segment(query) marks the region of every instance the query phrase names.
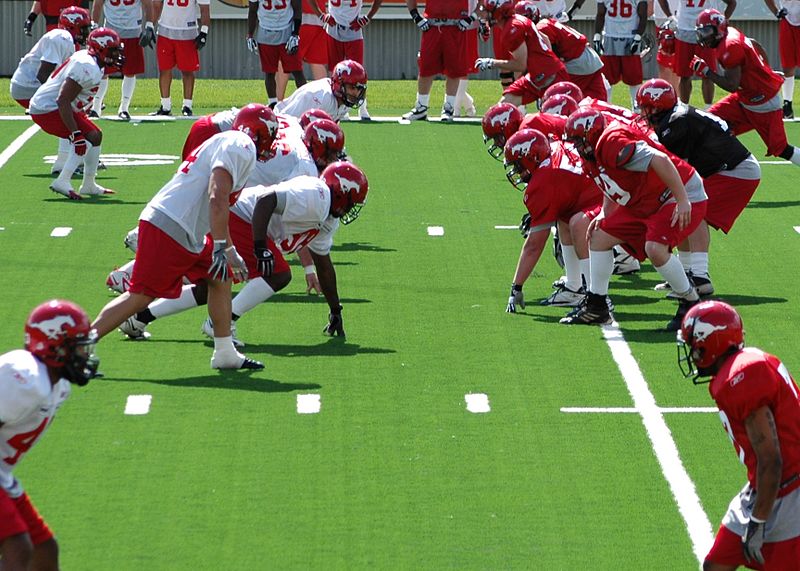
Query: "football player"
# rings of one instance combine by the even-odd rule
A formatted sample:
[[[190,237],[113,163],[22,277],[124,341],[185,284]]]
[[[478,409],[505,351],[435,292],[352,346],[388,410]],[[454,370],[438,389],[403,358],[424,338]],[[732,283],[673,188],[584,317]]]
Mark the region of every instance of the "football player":
[[[696,75],[709,79],[730,93],[711,107],[708,111],[726,121],[736,135],[755,129],[767,146],[767,154],[788,160],[800,166],[800,151],[788,143],[783,123],[781,89],[783,81],[766,63],[752,41],[727,23],[726,17],[716,10],[705,10],[698,16],[696,34],[700,44],[716,51],[716,57],[725,74],[713,72],[710,63],[696,56],[692,65]]]
[[[529,231],[519,256],[506,311],[514,313],[517,305],[524,308],[523,286],[539,259],[550,234],[550,228],[557,224],[567,280],[548,298],[542,301],[541,305],[575,307],[584,299],[583,281],[589,281],[589,254],[586,236],[589,223],[601,210],[602,194],[593,180],[585,174],[581,159],[573,147],[566,143],[549,139],[544,133],[534,129],[522,129],[509,138],[504,149],[506,171],[509,181],[519,190],[524,190],[523,201],[530,215]]]
[[[31,36],[33,25],[39,14],[43,14],[45,19],[46,33],[58,27],[60,13],[65,9],[72,6],[80,7],[88,11],[89,7],[89,0],[35,0],[31,6],[31,10],[24,23],[23,29],[25,36]]]
[[[84,386],[96,373],[99,362],[92,352],[98,335],[90,327],[87,313],[74,303],[63,300],[52,300],[41,304],[32,311],[25,324],[25,348],[10,351],[0,356],[0,557],[3,569],[58,569],[58,545],[52,531],[37,511],[21,484],[13,475],[14,468],[51,425],[56,413],[70,394],[72,385]]]
[[[373,0],[367,14],[362,14],[362,0],[354,0],[344,3],[339,0],[328,0],[325,11],[321,8],[319,0],[313,0],[312,7],[325,25],[328,57],[327,61],[328,69],[334,69],[339,62],[347,60],[355,61],[363,66],[364,62],[364,43],[362,29],[367,26],[380,8],[383,0]],[[359,105],[359,116],[361,120],[371,120],[368,112],[366,98]]]
[[[487,147],[487,151],[491,156],[499,161],[503,161],[503,150],[506,143],[510,136],[517,132],[523,119],[523,115],[517,106],[507,103],[499,103],[489,108],[482,119],[482,126],[484,143]]]
[[[718,408],[723,427],[733,444],[735,453],[747,469],[747,483],[731,502],[719,528],[713,545],[704,560],[703,568],[707,570],[733,570],[740,566],[756,569],[797,570],[800,566],[800,390],[784,364],[775,356],[753,347],[745,347],[742,320],[734,308],[720,301],[705,301],[691,308],[683,320],[678,336],[679,366],[684,377],[694,377],[695,384],[709,383],[708,390]],[[700,377],[710,378],[699,382]]]
[[[280,63],[284,73],[291,73],[298,88],[306,83],[301,56],[298,51],[300,39],[301,13],[301,0],[293,0],[289,2],[261,2],[257,0],[251,0],[249,4],[248,21],[248,29],[246,44],[248,50],[259,55],[262,70],[265,75],[265,85],[270,107],[274,107],[277,102],[276,74]]]
[[[60,13],[58,20],[58,28],[46,32],[26,55],[21,60],[10,81],[10,94],[24,109],[28,109],[31,98],[56,68],[74,54],[76,45],[84,46],[90,31],[91,21],[87,10],[77,7],[67,7]],[[50,174],[59,174],[67,158],[71,146],[68,138],[59,138],[58,154]]]
[[[606,126],[606,115],[594,109],[579,109],[568,118],[565,137],[574,143],[598,185],[605,195],[602,213],[590,223],[588,232],[590,237],[590,283],[586,303],[574,313],[561,320],[565,324],[605,324],[611,321],[607,299],[609,279],[613,270],[613,246],[624,244],[626,250],[640,261],[649,258],[659,273],[679,296],[680,302],[675,317],[665,326],[667,331],[677,331],[685,312],[700,299],[671,249],[686,239],[696,228],[705,215],[707,199],[701,178],[689,164],[671,154],[645,132],[613,120]]]
[[[58,176],[50,185],[50,189],[73,200],[80,200],[82,195],[94,195],[113,194],[112,191],[97,184],[95,179],[101,150],[102,132],[86,115],[106,68],[120,66],[122,61],[121,40],[115,31],[105,28],[97,28],[88,35],[87,49],[78,51],[67,59],[36,92],[30,101],[30,113],[33,120],[46,132],[62,139],[67,137],[72,144],[67,158]],[[73,173],[82,161],[84,165],[83,181],[78,194],[74,191],[70,181]]]
[[[330,77],[309,82],[294,92],[291,96],[277,104],[275,108],[277,112],[298,118],[305,112],[311,109],[322,109],[337,122],[347,115],[349,108],[358,108],[365,99],[367,88],[367,75],[362,65],[352,60],[344,60],[336,65]]]
[[[796,70],[800,61],[800,43],[798,39],[800,35],[800,3],[791,0],[787,0],[779,9],[775,0],[764,0],[766,5],[779,21],[779,53],[784,79],[782,90],[783,94],[783,116],[786,120],[794,118],[792,105]]]
[[[176,67],[181,71],[183,87],[183,98],[181,114],[185,116],[192,116],[193,96],[196,72],[200,70],[199,50],[206,46],[210,23],[210,0],[183,0],[179,2],[154,0],[154,17],[158,22],[158,35],[156,45],[161,101],[159,109],[149,115],[171,115],[172,108],[170,94],[172,79],[172,69]],[[198,32],[198,21],[200,25]]]
[[[704,2],[697,2],[693,0],[678,0],[677,21],[675,15],[667,0],[658,0],[661,7],[669,22],[676,21],[674,66],[674,71],[679,77],[678,93],[682,102],[688,103],[692,92],[692,77],[696,74],[693,69],[693,58],[698,57],[707,62],[710,70],[717,71],[717,57],[712,46],[703,44],[699,39],[695,30],[697,18],[704,9]],[[707,108],[712,105],[714,98],[714,82],[703,76],[702,83],[702,96]],[[725,17],[729,18],[733,13],[737,4],[737,0],[720,0],[726,4]]]
[[[245,263],[230,241],[228,225],[229,205],[234,202],[257,162],[263,162],[273,153],[272,146],[278,131],[278,121],[270,107],[258,104],[250,104],[239,111],[232,130],[214,135],[194,151],[179,167],[176,173],[151,200],[140,215],[137,252],[129,289],[104,307],[93,324],[101,337],[110,332],[157,298],[178,298],[181,294],[182,279],[185,275],[192,281],[204,280],[208,289],[209,313],[214,321],[214,350],[210,367],[218,369],[262,369],[263,364],[245,357],[235,349],[231,337],[229,314],[231,310],[231,278],[244,279],[247,273]]]
[[[677,95],[673,87],[664,79],[651,79],[644,83],[636,97],[639,108],[661,143],[672,153],[685,160],[694,167],[703,179],[708,202],[705,218],[683,244],[679,245],[679,259],[688,261],[690,278],[700,295],[710,295],[715,291],[708,272],[709,263],[708,252],[710,242],[709,225],[727,234],[753,195],[760,182],[761,171],[758,162],[733,134],[724,121],[709,113],[678,103]]]
[[[302,0],[302,21],[300,29],[300,42],[299,53],[304,63],[308,64],[313,80],[327,78],[327,36],[324,29],[324,24],[314,10],[315,0]],[[281,91],[281,76],[278,75],[278,90],[279,100],[282,100],[286,90]]]
[[[121,89],[121,98],[117,116],[124,121],[130,121],[129,107],[135,88],[137,75],[143,74],[145,70],[144,55],[144,47],[153,47],[156,39],[152,9],[152,0],[127,0],[123,2],[116,0],[95,0],[92,9],[92,21],[99,22],[102,13],[105,18],[104,26],[117,32],[122,39],[124,62],[121,71],[123,77]],[[89,117],[99,117],[102,112],[103,102],[108,86],[107,71],[94,100]]]

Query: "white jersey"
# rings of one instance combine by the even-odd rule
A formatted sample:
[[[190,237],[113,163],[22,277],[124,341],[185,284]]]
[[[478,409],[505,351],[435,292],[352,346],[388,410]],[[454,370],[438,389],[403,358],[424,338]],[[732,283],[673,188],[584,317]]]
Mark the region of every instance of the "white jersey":
[[[40,66],[44,62],[53,64],[57,67],[75,53],[75,45],[72,35],[64,29],[53,29],[42,36],[28,53],[21,58],[20,62],[11,79],[11,94],[16,99],[30,99],[41,85],[37,77]]]
[[[348,107],[339,104],[332,91],[331,80],[326,78],[309,82],[299,88],[289,97],[278,103],[274,111],[298,118],[307,110],[318,108],[326,112],[337,122],[349,112]]]
[[[68,397],[72,387],[67,379],[60,379],[54,386],[51,382],[46,365],[25,350],[14,350],[0,356],[0,438],[0,488],[4,489],[12,499],[18,497],[23,493],[22,488],[12,475],[12,470],[51,424],[57,410]]]
[[[677,29],[681,31],[691,31],[694,36],[696,22],[697,18],[703,10],[710,9],[719,9],[719,2],[712,0],[679,0],[677,4]],[[691,43],[696,43],[696,39]],[[719,11],[724,12],[724,10]]]
[[[195,252],[201,252],[206,234],[210,232],[210,222],[208,188],[212,171],[216,168],[221,168],[228,172],[233,180],[232,193],[238,192],[244,185],[251,172],[256,161],[255,145],[250,137],[238,130],[230,130],[213,136],[203,143],[189,155],[169,182],[153,197],[140,215],[140,220],[157,221],[160,215],[165,216],[178,225],[186,234],[188,241],[177,240]]]
[[[285,30],[292,25],[293,11],[291,4],[288,0],[280,2],[264,2],[260,0],[250,0],[250,4],[258,4],[257,16],[260,27],[266,30],[273,31],[281,31]]]
[[[30,114],[44,114],[58,109],[57,98],[63,85],[67,78],[71,79],[80,85],[82,89],[70,105],[75,112],[80,112],[90,108],[95,94],[104,75],[96,60],[84,49],[75,53],[66,60],[36,92],[30,102]]]
[[[632,38],[635,32],[638,27],[639,21],[637,10],[638,3],[634,0],[597,0],[597,4],[605,4],[606,10],[604,28],[605,37],[624,38]],[[641,0],[641,2],[646,2],[646,0]]]
[[[138,38],[141,31],[143,19],[143,8],[141,0],[104,0],[103,5],[103,10],[105,22],[105,26],[114,30],[124,39],[129,39]]]
[[[666,22],[667,18],[658,0],[654,0],[654,12],[653,16],[656,26],[661,26]],[[678,0],[668,0],[667,3],[670,9],[670,13],[677,17],[678,5]]]
[[[163,3],[163,8],[158,23],[158,34],[170,39],[179,40],[188,40],[196,38],[199,33],[198,22],[200,15],[199,5],[210,5],[210,0],[189,0],[185,3],[168,1]]]
[[[252,221],[253,211],[258,200],[268,192],[273,191],[280,196],[279,202],[284,204],[283,212],[273,214],[268,225],[267,236],[278,246],[282,253],[289,254],[307,245],[311,251],[319,255],[327,255],[332,247],[333,237],[339,225],[339,221],[330,215],[330,191],[323,181],[317,177],[303,176],[268,187],[261,185],[244,189],[238,201],[232,208],[232,212],[244,220]]]
[[[318,176],[318,170],[302,138],[303,132],[298,122],[294,117],[278,114],[279,126],[278,134],[273,146],[275,152],[274,156],[264,162],[258,162],[255,166],[245,185],[246,187],[261,185],[267,186],[276,184],[298,176],[305,175],[314,177]]]
[[[220,131],[226,131],[231,130],[239,109],[233,106],[231,109],[218,112],[214,114],[211,119],[212,123],[217,126]]]
[[[562,14],[566,12],[566,5],[565,0],[530,0],[539,10],[542,18],[557,18]]]
[[[793,26],[800,26],[800,0],[783,0],[782,5],[788,12],[786,18],[787,22]]]

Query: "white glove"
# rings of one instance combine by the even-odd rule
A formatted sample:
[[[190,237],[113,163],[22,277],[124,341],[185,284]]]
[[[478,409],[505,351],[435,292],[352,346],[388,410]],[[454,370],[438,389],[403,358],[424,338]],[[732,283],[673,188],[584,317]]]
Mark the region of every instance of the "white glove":
[[[491,58],[477,58],[474,65],[478,70],[483,71],[488,70],[493,68],[494,64],[494,60]]]
[[[292,55],[296,53],[299,47],[300,39],[298,35],[292,34],[285,44],[285,48],[288,54]]]
[[[592,40],[592,46],[595,52],[599,54],[603,54],[603,46],[602,37],[600,33],[595,33]]]
[[[259,50],[257,41],[252,37],[247,37],[246,40],[246,46],[248,50],[252,53],[258,53]]]

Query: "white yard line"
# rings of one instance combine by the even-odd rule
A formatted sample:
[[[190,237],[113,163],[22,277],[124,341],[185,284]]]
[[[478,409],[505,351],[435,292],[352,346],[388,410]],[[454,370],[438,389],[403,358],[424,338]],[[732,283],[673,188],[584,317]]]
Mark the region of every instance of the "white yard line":
[[[430,226],[427,228],[427,232],[429,236],[443,236],[444,234],[444,228],[441,226]]]
[[[296,398],[296,409],[298,414],[315,414],[320,412],[321,406],[321,398],[319,394],[298,394]]]
[[[487,413],[491,411],[488,395],[481,393],[473,393],[465,395],[466,406],[468,411],[474,413]]]
[[[713,542],[713,532],[709,519],[704,511],[694,485],[685,469],[670,431],[639,367],[617,323],[602,327],[603,334],[634,403],[634,407],[639,413],[654,451],[686,526],[697,560],[701,565]]]
[[[494,226],[494,229],[503,230],[519,230],[519,225],[498,225]]]
[[[51,232],[50,237],[66,237],[71,233],[72,229],[71,227],[55,227]]]
[[[559,410],[564,413],[609,413],[613,414],[626,413],[639,413],[639,409],[628,407],[563,407]],[[659,413],[718,413],[718,409],[714,407],[658,407]]]
[[[0,155],[0,168],[2,168],[26,142],[36,134],[40,129],[38,125],[32,125],[14,140]]]
[[[125,415],[144,415],[148,414],[152,400],[152,395],[129,395],[126,404],[124,412]]]

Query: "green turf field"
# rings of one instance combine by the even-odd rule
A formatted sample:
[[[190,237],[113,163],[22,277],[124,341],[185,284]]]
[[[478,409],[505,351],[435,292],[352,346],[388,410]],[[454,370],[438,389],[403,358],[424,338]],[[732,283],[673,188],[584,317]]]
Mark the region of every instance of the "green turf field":
[[[206,312],[198,309],[152,323],[150,341],[132,342],[113,332],[97,346],[105,377],[75,390],[53,426],[14,472],[58,536],[65,570],[332,569],[697,569],[691,537],[639,413],[562,413],[562,407],[633,408],[635,402],[599,328],[560,326],[563,309],[537,306],[561,272],[550,255],[544,256],[524,290],[530,305],[516,316],[503,312],[522,241],[518,231],[494,229],[517,224],[525,206],[483,145],[478,124],[398,124],[344,123],[348,152],[369,176],[371,193],[358,221],[338,231],[333,252],[348,339],[329,339],[320,334],[328,313],[323,299],[306,295],[300,266],[288,288],[238,322],[247,355],[266,362],[262,373],[214,372],[208,367],[213,344],[199,333]],[[131,258],[122,241],[143,207],[178,165],[111,166],[98,180],[119,194],[72,203],[48,191],[49,169],[42,157],[55,154],[55,139],[38,132],[0,169],[5,205],[0,211],[0,353],[21,346],[23,321],[33,306],[50,297],[72,298],[94,316],[114,294],[104,286],[107,272]],[[797,278],[800,208],[794,165],[763,165],[763,184],[729,236],[713,235],[711,269],[718,297],[734,303],[743,315],[748,342],[780,356],[796,377],[800,372]],[[677,306],[651,289],[660,277],[647,264],[638,275],[611,279],[620,327],[658,407],[711,407],[708,391],[679,376],[673,335],[657,332]],[[746,477],[715,414],[710,412],[675,412],[662,415],[708,520],[708,537]],[[104,152],[178,155],[191,122],[127,124],[103,120]],[[414,83],[375,82],[370,109],[374,115],[395,114],[413,103]],[[243,84],[219,85],[196,108],[206,110],[242,103]],[[0,153],[31,124],[23,121],[0,121]],[[148,415],[123,414],[129,395],[153,395]],[[320,395],[320,413],[297,414],[297,396]],[[496,84],[476,82],[473,88],[483,108],[496,97]],[[487,394],[491,411],[470,413],[464,395]],[[765,148],[755,135],[742,139],[760,160]],[[66,238],[49,237],[54,227],[72,227]],[[800,128],[787,123],[789,140],[800,142]],[[443,226],[444,236],[428,236],[430,226]],[[0,99],[0,112],[19,113]]]

